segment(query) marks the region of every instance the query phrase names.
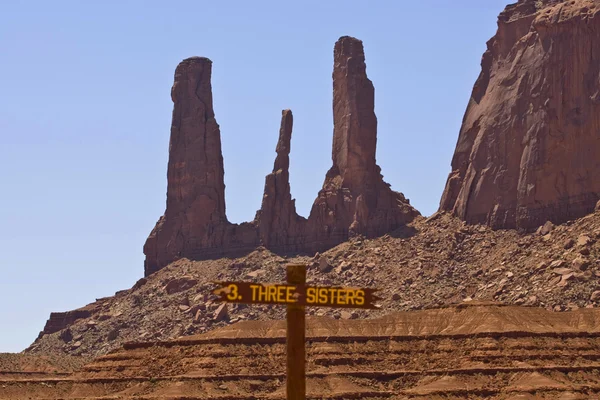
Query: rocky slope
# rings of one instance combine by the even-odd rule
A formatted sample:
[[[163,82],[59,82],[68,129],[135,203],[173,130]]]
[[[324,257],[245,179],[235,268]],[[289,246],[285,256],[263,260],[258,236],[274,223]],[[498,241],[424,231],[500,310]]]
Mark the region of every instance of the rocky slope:
[[[297,215],[289,183],[289,158],[293,122],[291,110],[284,110],[273,172],[267,176],[262,206],[254,221],[237,225],[228,222],[225,210],[223,157],[221,151],[220,133],[212,105],[211,72],[212,63],[209,59],[196,57],[182,61],[176,69],[172,95],[174,106],[169,152],[167,198],[166,210],[151,233],[144,247],[146,277],[179,258],[200,259],[246,254],[261,245],[277,253],[311,253],[331,248],[354,235],[377,236],[395,229],[412,220],[419,214],[402,194],[392,191],[384,181],[376,162],[377,121],[374,111],[374,86],[367,76],[363,46],[360,40],[346,36],[339,39],[334,48],[333,99],[334,132],[332,157],[333,165],[327,173],[323,187],[315,201],[308,219]]]
[[[50,318],[45,330],[26,352],[35,354],[62,353],[91,357],[106,353],[128,341],[162,340],[204,332],[242,320],[280,319],[284,317],[284,307],[263,305],[221,305],[211,293],[215,280],[244,280],[260,282],[282,282],[285,278],[285,264],[292,262],[303,262],[309,265],[308,280],[320,284],[380,288],[382,310],[345,310],[322,308],[308,308],[309,315],[325,315],[343,319],[372,318],[397,310],[417,310],[472,300],[486,300],[512,304],[536,306],[555,311],[600,306],[600,211],[575,221],[558,226],[547,223],[535,233],[523,234],[508,230],[495,231],[484,225],[468,225],[447,213],[439,213],[427,219],[420,217],[410,224],[380,238],[372,239],[356,238],[313,257],[283,258],[261,247],[245,257],[201,261],[179,260],[146,278],[142,278],[132,289],[119,292],[113,297],[100,299],[80,310],[71,312],[72,318]]]
[[[549,220],[558,223],[589,214],[600,196],[600,53],[593,49],[600,41],[600,3],[596,0],[522,0],[507,7],[499,16],[497,33],[488,43],[488,47],[482,59],[482,70],[473,90],[463,122],[452,162],[452,168],[439,207],[470,223],[483,223],[496,228],[534,229]]]

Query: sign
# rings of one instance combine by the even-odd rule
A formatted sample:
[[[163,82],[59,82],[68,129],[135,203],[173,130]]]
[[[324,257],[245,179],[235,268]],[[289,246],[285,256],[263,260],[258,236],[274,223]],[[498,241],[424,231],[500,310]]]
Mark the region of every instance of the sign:
[[[380,307],[373,302],[381,299],[373,294],[377,289],[340,287],[326,287],[306,285],[306,266],[296,264],[287,266],[287,284],[270,284],[246,282],[215,282],[222,287],[213,291],[222,301],[236,303],[287,305],[286,320],[286,342],[287,364],[286,394],[288,400],[305,400],[306,385],[305,372],[305,306],[375,309]]]
[[[373,294],[377,289],[341,287],[308,286],[303,284],[294,285],[286,284],[268,284],[245,282],[216,282],[222,287],[213,291],[223,301],[236,303],[259,304],[276,304],[283,305],[294,304],[306,306],[375,309],[379,308],[374,302],[381,299]]]

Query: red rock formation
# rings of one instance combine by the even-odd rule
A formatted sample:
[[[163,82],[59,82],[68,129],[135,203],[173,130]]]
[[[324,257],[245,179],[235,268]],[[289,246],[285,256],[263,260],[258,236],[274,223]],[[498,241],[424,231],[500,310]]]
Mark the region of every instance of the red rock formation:
[[[482,71],[476,83],[462,124],[450,174],[439,206],[470,223],[485,223],[495,228],[515,228],[529,230],[541,225],[548,220],[557,223],[582,216],[592,211],[600,195],[600,66],[600,52],[593,50],[600,41],[600,4],[591,0],[559,1],[553,0],[523,0],[507,7],[499,16],[497,34],[490,40],[482,61]]]
[[[198,259],[228,255],[249,251],[261,245],[278,252],[311,252],[324,250],[345,240],[351,235],[376,236],[393,230],[412,220],[418,213],[400,193],[393,192],[383,180],[375,160],[377,125],[374,109],[374,87],[367,77],[362,41],[344,36],[336,43],[334,53],[334,117],[333,166],[327,174],[323,188],[315,202],[308,220],[297,215],[289,184],[289,157],[292,127],[292,112],[284,109],[273,172],[266,177],[262,206],[254,221],[238,225],[227,222],[225,211],[223,168],[219,128],[214,117],[210,79],[211,61],[205,58],[192,58],[185,60],[177,67],[172,94],[174,106],[168,169],[167,208],[144,245],[146,276],[182,257]]]
[[[304,227],[305,219],[297,215],[295,204],[295,200],[292,199],[289,181],[289,155],[291,147],[291,141],[293,118],[291,110],[283,110],[279,138],[276,149],[277,156],[274,163],[273,172],[266,177],[265,186],[261,209],[257,214],[256,220],[259,230],[261,244],[268,248],[295,250],[294,242],[302,241],[302,232]]]
[[[410,221],[419,214],[401,194],[391,190],[389,184],[384,182],[375,158],[377,137],[377,121],[374,111],[374,86],[367,76],[363,46],[360,40],[347,36],[339,39],[334,48],[333,97],[334,130],[332,156],[333,165],[327,174],[323,187],[313,205],[309,219],[310,231],[316,243],[326,243],[330,246],[337,244],[355,234],[374,236],[389,232]]]
[[[57,332],[71,325],[76,321],[80,319],[84,319],[90,317],[92,314],[90,310],[86,309],[79,309],[75,310],[66,312],[52,312],[49,319],[47,321],[43,330],[40,334],[40,336]]]
[[[167,179],[167,202],[165,214],[161,217],[144,245],[144,251],[146,255],[145,272],[146,276],[176,259],[192,252],[199,246],[210,248],[221,246],[223,228],[228,224],[225,212],[224,181],[224,171],[219,127],[215,119],[212,101],[211,76],[212,63],[208,58],[193,57],[182,61],[176,69],[171,95],[174,105],[170,140]]]

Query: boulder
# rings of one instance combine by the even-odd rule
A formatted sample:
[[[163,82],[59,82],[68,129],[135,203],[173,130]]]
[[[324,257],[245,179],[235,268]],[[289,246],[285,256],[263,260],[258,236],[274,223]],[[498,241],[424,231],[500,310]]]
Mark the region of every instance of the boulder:
[[[327,273],[332,271],[333,267],[329,262],[326,257],[322,256],[319,258],[318,267],[319,271],[322,273]]]
[[[229,319],[228,308],[226,303],[223,303],[216,309],[213,315],[213,320],[216,322],[222,321],[228,319]]]
[[[197,280],[191,277],[181,277],[170,280],[165,286],[164,289],[168,294],[172,294],[184,291],[189,289],[195,286],[198,282]]]
[[[572,266],[576,269],[582,271],[584,271],[588,269],[591,263],[588,259],[581,256],[577,256],[572,262]]]
[[[577,240],[575,244],[579,247],[584,247],[589,245],[594,241],[587,235],[580,235]]]
[[[110,341],[116,340],[119,335],[119,330],[118,328],[114,328],[108,333],[107,338]]]
[[[67,343],[74,339],[71,331],[68,327],[60,332],[59,337],[63,342]]]
[[[542,236],[549,234],[554,228],[554,224],[552,222],[548,221],[545,224],[538,228],[537,233]]]

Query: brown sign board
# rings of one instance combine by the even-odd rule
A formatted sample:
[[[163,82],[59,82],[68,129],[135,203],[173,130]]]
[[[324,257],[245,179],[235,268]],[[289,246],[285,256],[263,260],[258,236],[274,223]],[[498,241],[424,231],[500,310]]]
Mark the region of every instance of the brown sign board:
[[[372,294],[378,289],[339,287],[325,287],[300,284],[270,284],[246,282],[232,282],[216,282],[220,287],[212,292],[219,296],[221,301],[237,303],[258,304],[271,304],[328,307],[375,309],[380,307],[374,304],[380,298]]]

